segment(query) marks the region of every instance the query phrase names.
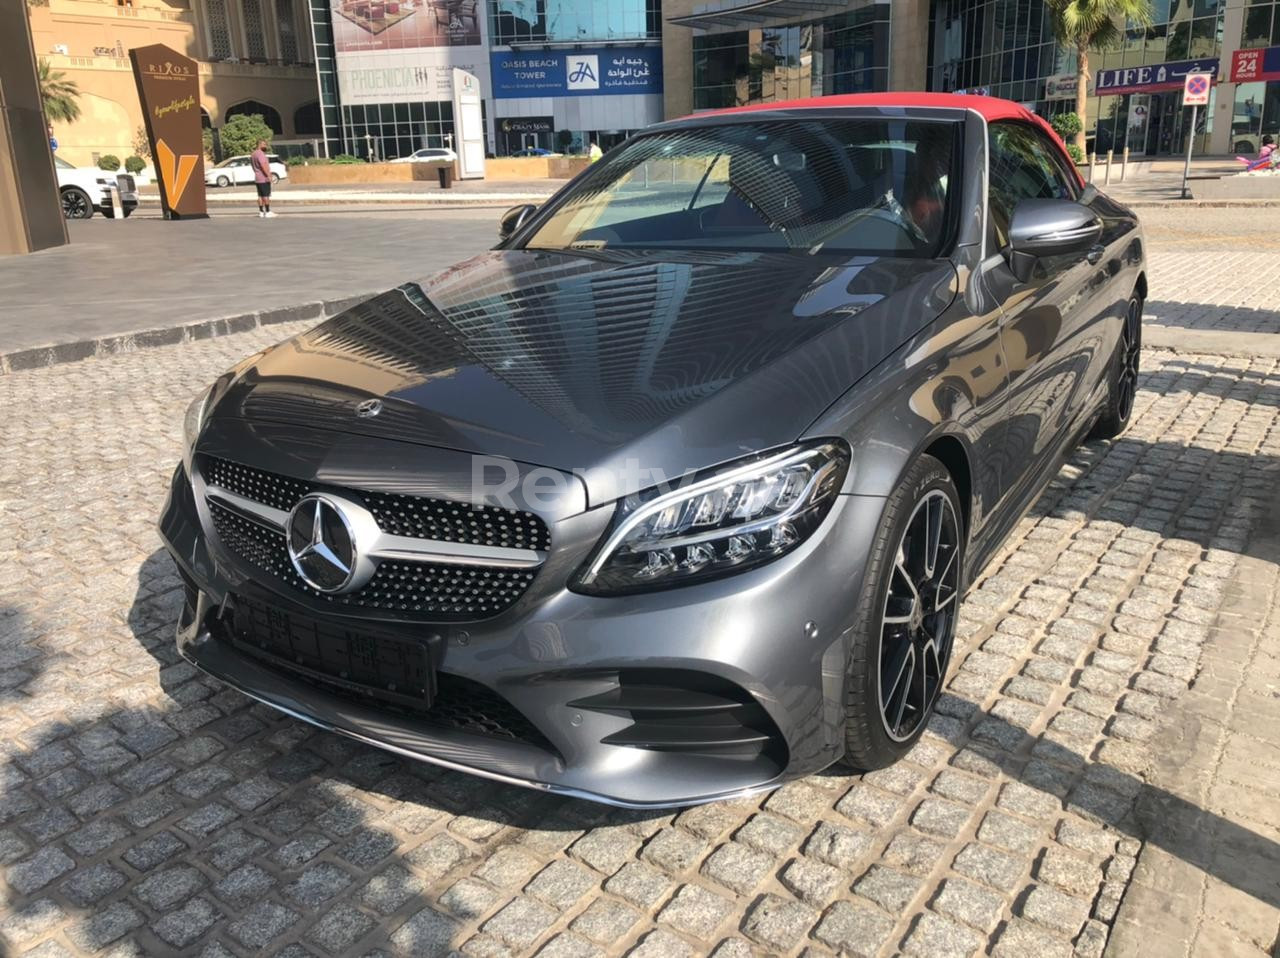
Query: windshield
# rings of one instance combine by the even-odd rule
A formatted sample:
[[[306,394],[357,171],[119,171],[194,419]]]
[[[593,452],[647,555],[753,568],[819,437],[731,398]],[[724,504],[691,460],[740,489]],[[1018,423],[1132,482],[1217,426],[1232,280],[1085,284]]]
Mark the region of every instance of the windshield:
[[[637,137],[609,154],[554,210],[524,245],[535,249],[717,249],[857,253],[898,256],[935,256],[948,236],[949,181],[958,141],[959,123],[891,118],[772,120],[674,129]]]
[[[214,168],[224,168],[230,166],[243,158],[237,157],[233,157],[216,164]]]
[[[75,169],[75,167],[67,161],[55,156],[54,159],[55,167],[61,169]]]

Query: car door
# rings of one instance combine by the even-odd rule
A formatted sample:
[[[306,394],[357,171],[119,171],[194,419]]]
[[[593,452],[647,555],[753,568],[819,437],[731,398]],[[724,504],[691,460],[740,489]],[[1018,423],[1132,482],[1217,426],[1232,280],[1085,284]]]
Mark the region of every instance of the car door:
[[[249,158],[241,158],[234,161],[232,165],[234,169],[234,177],[233,181],[238,185],[252,183],[254,180],[252,169]]]
[[[1056,466],[1057,458],[1074,438],[1090,392],[1089,370],[1098,347],[1094,319],[1102,246],[1088,252],[1040,260],[1028,282],[1019,282],[1003,259],[983,274],[988,290],[1001,306],[1000,337],[1008,365],[1006,461],[1020,467],[1009,470],[1002,483],[1005,495],[1018,499],[1034,494],[1045,471]],[[1079,182],[1058,157],[1059,149],[1037,127],[1021,121],[997,121],[989,126],[988,228],[994,249],[1006,249],[1010,221],[1018,202],[1028,199],[1081,199]]]

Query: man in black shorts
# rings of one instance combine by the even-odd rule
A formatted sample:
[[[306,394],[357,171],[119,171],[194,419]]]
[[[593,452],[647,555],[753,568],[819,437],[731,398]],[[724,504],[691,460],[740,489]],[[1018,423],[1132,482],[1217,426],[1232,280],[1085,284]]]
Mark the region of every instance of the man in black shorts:
[[[266,153],[267,141],[259,140],[256,148],[251,155],[251,161],[258,198],[259,216],[263,218],[273,217],[277,215],[270,210],[271,176],[269,161]]]

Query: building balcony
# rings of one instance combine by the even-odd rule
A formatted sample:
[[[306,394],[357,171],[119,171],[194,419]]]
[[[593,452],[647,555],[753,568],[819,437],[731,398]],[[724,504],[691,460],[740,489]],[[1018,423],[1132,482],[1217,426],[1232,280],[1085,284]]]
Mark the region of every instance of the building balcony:
[[[54,17],[69,16],[79,18],[92,18],[112,22],[122,19],[133,21],[152,21],[188,24],[194,26],[196,20],[191,10],[176,10],[143,5],[123,6],[99,0],[48,0],[48,11]]]
[[[315,63],[299,63],[265,59],[236,59],[216,60],[205,58],[197,58],[198,73],[202,75],[255,77],[260,78],[315,79]]]

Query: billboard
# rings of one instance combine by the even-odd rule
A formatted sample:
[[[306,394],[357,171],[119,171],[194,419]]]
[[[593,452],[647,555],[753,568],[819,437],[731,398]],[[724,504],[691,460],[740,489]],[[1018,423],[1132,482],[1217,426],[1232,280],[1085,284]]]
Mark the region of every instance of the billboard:
[[[196,62],[161,43],[130,49],[130,57],[144,117],[146,132],[159,182],[162,208],[165,218],[191,218],[207,216],[204,176],[203,138]]]
[[[482,33],[483,7],[479,0],[331,0],[335,56],[340,95],[344,104],[388,103],[453,100],[453,69],[460,69],[478,77],[483,91],[487,84],[486,56]]]
[[[629,94],[661,94],[663,89],[661,49],[654,47],[612,47],[579,49],[568,51],[545,50],[521,52],[492,52],[490,60],[494,97],[498,99],[529,97]]]

